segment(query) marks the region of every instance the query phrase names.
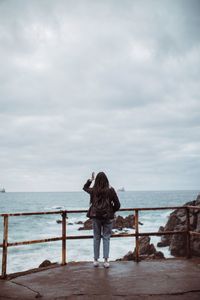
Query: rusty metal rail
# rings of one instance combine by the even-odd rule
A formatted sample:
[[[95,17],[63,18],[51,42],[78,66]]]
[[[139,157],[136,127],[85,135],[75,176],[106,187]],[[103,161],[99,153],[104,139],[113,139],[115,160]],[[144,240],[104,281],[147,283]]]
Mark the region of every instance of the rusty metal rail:
[[[7,274],[7,263],[8,247],[23,245],[27,245],[39,243],[53,242],[58,241],[62,241],[62,265],[65,265],[67,262],[67,257],[66,240],[84,239],[88,239],[93,238],[93,235],[81,235],[77,236],[67,235],[66,218],[68,214],[82,213],[86,213],[88,210],[59,210],[61,211],[41,212],[12,213],[5,214],[0,214],[0,217],[3,217],[3,242],[0,247],[3,248],[2,255],[2,272],[1,278],[6,278]],[[190,231],[190,209],[200,210],[200,207],[194,206],[171,206],[169,207],[164,207],[142,208],[124,208],[119,211],[133,211],[135,218],[135,233],[129,234],[122,234],[112,235],[111,238],[128,237],[135,237],[136,262],[139,262],[139,237],[144,236],[157,236],[179,234],[187,234],[187,258],[191,257],[190,240],[191,235],[200,235],[200,233]],[[8,242],[8,224],[9,217],[18,216],[46,215],[51,215],[53,214],[60,214],[62,217],[62,235],[58,237],[47,238],[47,239],[32,240],[16,242]],[[142,233],[139,232],[139,211],[144,211],[167,210],[173,210],[175,209],[184,209],[186,212],[187,226],[187,230],[181,231],[154,232],[150,232]]]

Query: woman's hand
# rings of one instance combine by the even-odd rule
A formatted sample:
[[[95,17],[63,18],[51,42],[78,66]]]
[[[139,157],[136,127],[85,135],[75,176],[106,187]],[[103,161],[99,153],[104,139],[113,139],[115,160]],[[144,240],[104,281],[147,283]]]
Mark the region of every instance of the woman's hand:
[[[95,172],[92,172],[91,180],[92,182],[95,178]]]

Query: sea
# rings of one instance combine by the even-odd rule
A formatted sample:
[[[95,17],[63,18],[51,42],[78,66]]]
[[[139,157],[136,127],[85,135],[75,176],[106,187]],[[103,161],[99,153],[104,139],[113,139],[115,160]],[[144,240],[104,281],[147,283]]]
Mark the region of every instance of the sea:
[[[87,209],[89,205],[89,195],[82,191],[80,192],[12,192],[0,193],[0,213],[33,212],[68,210],[76,210]],[[56,215],[39,215],[31,216],[9,217],[9,227],[8,238],[9,242],[25,241],[29,240],[42,239],[61,236],[62,226],[56,221],[61,220],[60,214]],[[8,248],[7,274],[28,270],[32,268],[37,268],[46,258],[52,262],[61,262],[62,248],[62,241],[11,247]],[[177,206],[182,205],[189,201],[196,199],[199,193],[197,190],[179,190],[174,191],[133,191],[117,192],[121,203],[121,208],[155,207],[164,206]],[[93,243],[92,239],[84,239],[82,240],[67,240],[67,262],[77,261],[93,261]],[[159,227],[165,225],[172,210],[163,210],[159,211],[145,211],[139,213],[139,221],[144,224],[139,226],[140,232],[149,232],[158,231]],[[122,257],[130,251],[133,251],[135,246],[135,239],[132,237],[119,238],[111,238],[110,251],[110,260],[115,260]],[[68,214],[67,225],[67,235],[85,235],[92,234],[92,231],[79,230],[82,225],[76,223],[80,221],[84,222],[87,218],[85,213],[78,213],[74,214]],[[0,217],[0,243],[3,243],[3,217]],[[170,253],[168,247],[163,248],[157,248],[164,253],[165,257],[170,257]],[[156,246],[161,237],[151,237],[151,242]],[[133,212],[118,212],[118,215],[127,216]],[[2,262],[2,248],[0,248],[0,266]],[[131,229],[127,229],[127,234],[135,231]],[[101,246],[101,256],[100,260],[102,260],[102,243]]]

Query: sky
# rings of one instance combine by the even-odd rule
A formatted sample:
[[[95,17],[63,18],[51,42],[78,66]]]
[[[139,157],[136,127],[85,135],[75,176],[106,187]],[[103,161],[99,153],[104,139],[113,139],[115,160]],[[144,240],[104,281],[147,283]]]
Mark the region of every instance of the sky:
[[[166,190],[199,189],[200,183],[200,1],[196,0],[122,0],[55,0],[0,0],[0,187],[4,186],[7,191],[79,191],[92,172],[104,171],[107,175],[111,185],[117,189],[124,186],[126,190]]]

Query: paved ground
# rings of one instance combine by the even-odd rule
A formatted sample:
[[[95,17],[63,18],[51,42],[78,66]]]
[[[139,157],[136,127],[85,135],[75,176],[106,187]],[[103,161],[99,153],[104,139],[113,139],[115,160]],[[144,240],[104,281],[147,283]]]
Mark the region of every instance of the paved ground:
[[[200,300],[200,260],[163,260],[159,261],[143,261],[138,264],[134,262],[112,262],[110,269],[105,269],[101,266],[98,268],[94,268],[91,263],[86,262],[70,264],[22,276],[8,280],[0,280],[0,299],[33,299],[37,298],[62,300],[67,299],[71,300],[112,299],[159,300]]]

